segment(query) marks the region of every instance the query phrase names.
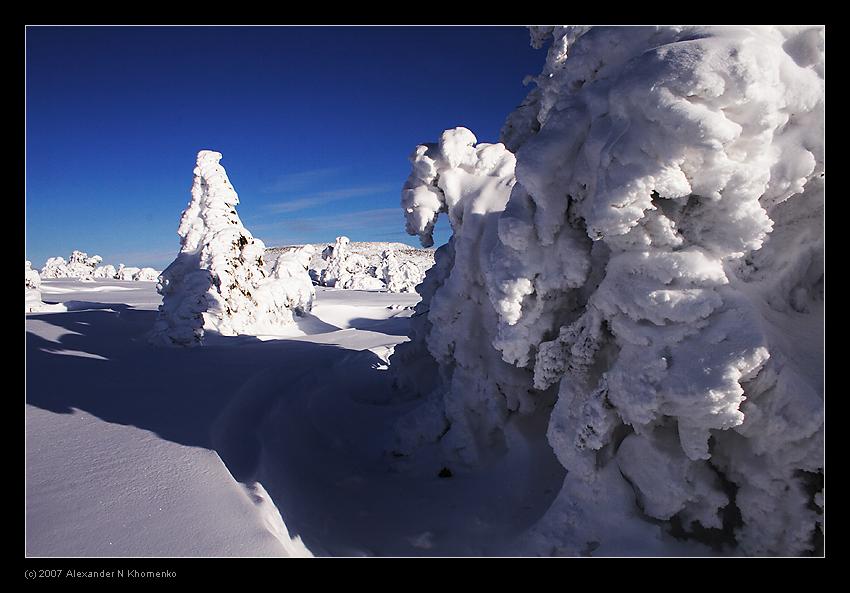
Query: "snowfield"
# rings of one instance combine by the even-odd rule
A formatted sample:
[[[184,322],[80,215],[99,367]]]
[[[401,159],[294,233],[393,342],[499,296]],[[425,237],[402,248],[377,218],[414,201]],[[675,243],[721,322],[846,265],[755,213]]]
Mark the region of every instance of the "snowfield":
[[[440,478],[444,465],[436,452],[413,461],[394,452],[393,423],[412,408],[409,402],[394,403],[392,381],[386,362],[394,347],[404,341],[418,295],[319,288],[314,309],[290,328],[288,337],[209,336],[204,348],[157,348],[145,340],[161,300],[152,283],[110,280],[43,280],[41,288],[46,303],[65,303],[67,313],[27,314],[26,498],[27,554],[33,556],[150,556],[449,555],[516,554],[515,538],[547,509],[563,477],[563,470],[542,437],[473,474]]]

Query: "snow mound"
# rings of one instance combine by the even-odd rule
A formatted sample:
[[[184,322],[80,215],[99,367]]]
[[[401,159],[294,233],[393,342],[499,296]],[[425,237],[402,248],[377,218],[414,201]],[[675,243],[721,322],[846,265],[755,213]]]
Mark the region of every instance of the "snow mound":
[[[800,555],[816,548],[823,463],[823,389],[824,29],[820,27],[533,27],[533,43],[551,42],[545,68],[524,103],[506,120],[500,145],[479,144],[468,129],[447,130],[438,144],[420,145],[412,155],[413,171],[401,194],[409,231],[429,247],[437,215],[447,212],[454,233],[420,287],[422,321],[414,321],[411,342],[396,349],[398,383],[418,387],[425,401],[398,430],[408,448],[438,438],[449,452],[471,463],[496,450],[512,417],[549,410],[548,440],[567,472],[562,492],[528,537],[529,545],[576,555],[589,545],[615,551],[634,534],[666,530],[631,518],[643,516],[679,525],[685,536],[717,540],[732,532],[731,551],[751,555]],[[440,379],[415,375],[437,367]]]
[[[285,276],[290,273],[302,285],[309,280],[305,269],[302,276],[294,266],[279,269],[278,277],[269,280],[264,269],[264,245],[243,226],[235,208],[240,200],[219,162],[222,154],[202,149],[197,157],[190,203],[182,215],[178,231],[181,241],[181,249],[176,259],[160,275],[157,288],[163,299],[158,318],[150,336],[152,342],[164,345],[196,345],[202,343],[205,333],[210,331],[223,335],[273,333],[276,329],[293,322],[295,311]]]

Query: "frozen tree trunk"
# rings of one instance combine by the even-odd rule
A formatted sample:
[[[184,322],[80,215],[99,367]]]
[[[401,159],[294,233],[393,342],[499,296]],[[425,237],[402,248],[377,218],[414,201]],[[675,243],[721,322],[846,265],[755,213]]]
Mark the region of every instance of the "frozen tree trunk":
[[[270,332],[293,322],[294,309],[287,307],[287,300],[269,286],[264,286],[266,277],[263,267],[264,245],[243,226],[235,209],[239,199],[220,162],[221,153],[204,150],[198,154],[190,203],[182,215],[178,231],[181,241],[181,249],[176,259],[160,275],[157,287],[163,299],[158,318],[150,336],[152,342],[165,345],[196,345],[202,343],[207,332],[224,335],[251,334]]]

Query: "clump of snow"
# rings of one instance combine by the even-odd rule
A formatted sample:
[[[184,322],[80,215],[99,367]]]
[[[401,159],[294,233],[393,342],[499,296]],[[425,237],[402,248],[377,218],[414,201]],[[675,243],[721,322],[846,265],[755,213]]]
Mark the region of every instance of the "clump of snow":
[[[422,281],[424,274],[415,263],[408,261],[399,262],[394,250],[389,249],[383,252],[381,261],[377,270],[379,276],[383,281],[388,292],[396,293],[409,292],[414,292],[417,285]]]
[[[504,125],[501,145],[478,144],[470,131],[460,128],[445,132],[440,143],[418,146],[402,197],[408,229],[428,247],[438,214],[447,212],[454,234],[420,288],[422,321],[414,324],[411,342],[396,348],[401,384],[416,385],[417,379],[404,374],[437,366],[440,378],[421,381],[431,390],[398,431],[408,446],[438,438],[461,458],[472,462],[495,448],[514,413],[531,414],[554,401],[547,438],[567,473],[563,490],[528,540],[574,554],[589,542],[613,549],[628,538],[627,518],[637,513],[662,521],[677,519],[683,529],[733,527],[739,553],[796,555],[812,551],[820,513],[805,478],[823,469],[823,233],[824,33],[822,27],[549,27],[532,29],[534,44],[552,43],[536,87]],[[723,524],[721,509],[734,506],[742,524]]]
[[[193,345],[202,343],[206,331],[226,335],[270,333],[282,326],[292,323],[295,312],[291,293],[286,290],[286,275],[301,276],[299,270],[292,266],[280,269],[278,276],[269,281],[264,270],[264,245],[242,225],[235,208],[240,201],[220,162],[222,154],[204,149],[198,153],[190,202],[182,216],[178,231],[181,241],[181,249],[176,259],[160,275],[157,287],[163,299],[158,318],[151,334],[153,343],[168,345]],[[301,284],[310,282],[304,269]]]

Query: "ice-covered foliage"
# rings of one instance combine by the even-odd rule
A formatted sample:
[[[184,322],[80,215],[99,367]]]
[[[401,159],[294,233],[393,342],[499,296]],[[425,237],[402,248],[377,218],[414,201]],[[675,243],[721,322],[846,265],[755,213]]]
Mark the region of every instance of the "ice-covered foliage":
[[[32,269],[30,260],[26,260],[25,265],[25,311],[29,312],[35,310],[41,302],[41,294],[40,290],[41,280],[37,270]]]
[[[418,290],[423,299],[415,310],[412,341],[396,348],[395,361],[410,360],[416,352],[429,351],[439,367],[440,386],[429,393],[422,392],[428,403],[412,412],[400,425],[398,447],[403,452],[410,452],[420,443],[442,437],[442,443],[450,452],[468,461],[476,459],[481,448],[488,451],[493,436],[504,424],[510,409],[534,404],[526,393],[531,373],[502,361],[491,345],[497,336],[498,317],[488,301],[485,285],[490,253],[498,240],[496,219],[505,206],[514,183],[515,157],[501,144],[476,143],[476,137],[464,127],[443,132],[438,144],[419,145],[411,156],[413,170],[403,189],[402,204],[406,215],[408,232],[419,235],[424,246],[433,244],[431,236],[438,213],[447,212],[453,232],[450,242],[436,251],[435,264]],[[428,378],[408,380],[402,375],[398,380],[419,390],[432,386],[434,373],[426,373]],[[396,365],[402,369],[428,367],[426,363]],[[502,393],[512,400],[508,403]]]
[[[555,397],[547,435],[567,474],[562,491],[528,540],[574,554],[593,541],[614,550],[630,536],[625,524],[635,502],[643,514],[657,520],[674,520],[687,533],[700,524],[717,538],[732,531],[735,552],[754,555],[807,553],[815,548],[823,458],[823,387],[824,31],[822,27],[549,27],[532,29],[533,43],[550,42],[546,65],[529,96],[505,123],[501,139],[516,156],[516,180],[508,201],[504,187],[514,182],[506,167],[503,184],[484,184],[476,167],[483,160],[469,131],[449,130],[438,145],[419,146],[402,199],[408,230],[428,246],[437,213],[448,212],[454,235],[420,289],[428,321],[415,326],[412,342],[396,352],[400,359],[428,351],[442,378],[400,435],[440,435],[472,460],[497,440],[512,411],[529,412]]]
[[[141,268],[130,266],[125,266],[122,262],[117,270],[115,275],[115,279],[129,281],[134,280],[136,275],[141,272]]]
[[[97,255],[90,257],[84,252],[74,250],[67,262],[61,257],[53,257],[48,259],[41,272],[41,277],[46,279],[65,278],[77,278],[83,280],[90,280],[94,278],[95,270],[102,261],[101,257]]]
[[[311,310],[315,296],[315,289],[307,272],[310,261],[315,250],[312,245],[307,245],[296,250],[281,255],[275,263],[264,286],[266,290],[270,291],[272,298],[282,299],[283,306],[298,313],[303,314]]]
[[[25,288],[30,289],[39,290],[41,283],[41,279],[37,270],[32,269],[32,265],[30,261],[26,259],[25,264]]]
[[[323,268],[315,270],[311,275],[317,278],[319,285],[344,289],[369,290],[380,290],[384,288],[384,283],[376,276],[367,259],[364,255],[352,252],[349,247],[350,241],[348,237],[342,236],[336,238],[334,245],[330,245],[322,252]]]
[[[144,267],[135,272],[131,278],[135,281],[157,281],[158,277],[160,273],[156,270],[152,268],[148,267]]]
[[[181,241],[181,249],[176,259],[162,272],[157,286],[163,300],[156,323],[151,333],[153,343],[168,345],[193,345],[201,343],[207,331],[225,335],[272,333],[278,328],[292,322],[295,311],[287,306],[291,303],[290,294],[280,288],[287,282],[280,277],[268,282],[263,266],[264,245],[243,226],[234,208],[240,201],[220,162],[222,154],[204,149],[198,153],[190,202],[182,215],[178,231]]]
[[[93,273],[93,277],[96,279],[112,279],[116,278],[117,270],[113,265],[109,264],[108,265],[96,267]]]
[[[29,260],[25,260],[25,312],[59,312],[67,310],[65,306],[61,304],[47,304],[42,301],[41,289],[41,279],[37,270],[32,269],[32,265]]]
[[[383,252],[381,261],[377,269],[378,275],[383,281],[388,292],[398,293],[407,292],[414,292],[416,287],[422,280],[424,275],[417,265],[410,261],[399,262],[394,251],[390,249]]]

